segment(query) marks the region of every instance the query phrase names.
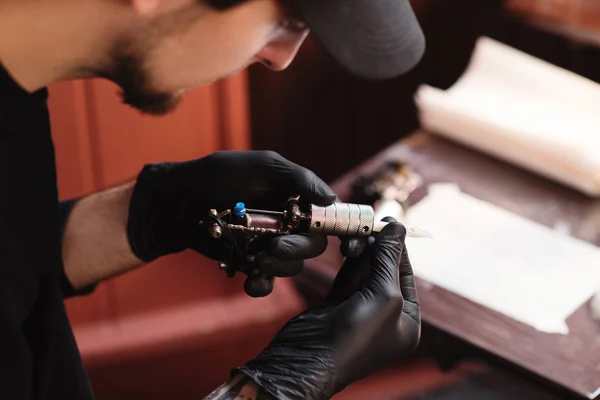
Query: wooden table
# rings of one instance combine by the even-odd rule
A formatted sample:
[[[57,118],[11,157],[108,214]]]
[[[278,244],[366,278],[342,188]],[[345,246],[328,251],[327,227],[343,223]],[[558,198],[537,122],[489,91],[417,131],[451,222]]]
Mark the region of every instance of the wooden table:
[[[576,43],[584,44],[596,47],[600,46],[600,3],[596,0],[563,1],[549,0],[504,0],[504,7],[508,17],[521,21],[531,26],[568,39]]]
[[[566,222],[571,225],[573,236],[600,245],[600,202],[550,181],[425,132],[419,131],[382,152],[334,182],[332,186],[343,201],[351,201],[351,183],[359,175],[373,172],[387,160],[400,159],[409,163],[412,169],[422,177],[425,184],[412,197],[413,204],[423,198],[428,184],[439,182],[452,182],[458,184],[463,192],[548,226]],[[600,325],[589,318],[588,304],[584,305],[567,320],[570,333],[566,335],[545,334],[455,294],[417,279],[423,322],[507,363],[536,377],[555,385],[571,395],[591,399],[600,398]],[[299,278],[314,288],[326,291],[338,270],[342,260],[337,239],[332,238],[327,252],[307,263],[305,274]]]

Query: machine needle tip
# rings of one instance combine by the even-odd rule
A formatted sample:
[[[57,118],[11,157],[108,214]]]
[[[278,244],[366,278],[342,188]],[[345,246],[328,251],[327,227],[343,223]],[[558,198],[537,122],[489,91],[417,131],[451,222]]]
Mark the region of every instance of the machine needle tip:
[[[413,227],[409,227],[411,228],[407,228],[407,237],[418,238],[426,238],[433,239],[433,235],[426,231],[422,229]]]

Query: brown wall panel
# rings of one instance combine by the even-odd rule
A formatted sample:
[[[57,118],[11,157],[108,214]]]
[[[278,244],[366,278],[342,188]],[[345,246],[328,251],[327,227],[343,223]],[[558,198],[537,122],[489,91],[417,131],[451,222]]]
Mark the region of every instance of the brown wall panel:
[[[99,161],[99,183],[102,189],[135,177],[144,164],[153,162],[186,160],[203,156],[219,148],[219,124],[215,85],[193,90],[186,96],[179,109],[169,115],[158,117],[143,115],[130,107],[122,104],[117,94],[117,87],[112,83],[102,80],[88,81],[88,97],[90,104],[92,127],[92,144]]]
[[[73,81],[52,85],[49,89],[49,103],[51,122],[56,152],[56,160],[59,190],[59,194],[62,199],[66,199],[79,196],[96,190],[96,182],[97,178],[94,173],[95,154],[90,143],[91,137],[90,132],[89,115],[87,111],[86,83],[82,81]]]
[[[226,80],[221,81],[217,84],[219,89],[219,101],[221,128],[221,148],[229,150],[245,150],[251,148],[250,118],[248,84],[247,73],[243,72]]]

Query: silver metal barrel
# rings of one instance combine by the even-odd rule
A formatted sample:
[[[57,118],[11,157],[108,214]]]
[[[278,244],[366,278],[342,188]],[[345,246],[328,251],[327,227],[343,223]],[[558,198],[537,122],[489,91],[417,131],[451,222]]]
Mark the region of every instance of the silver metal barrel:
[[[334,236],[367,236],[371,234],[374,226],[374,211],[371,206],[348,203],[334,203],[325,207],[315,205],[311,205],[311,217],[309,229],[309,233],[322,234]]]

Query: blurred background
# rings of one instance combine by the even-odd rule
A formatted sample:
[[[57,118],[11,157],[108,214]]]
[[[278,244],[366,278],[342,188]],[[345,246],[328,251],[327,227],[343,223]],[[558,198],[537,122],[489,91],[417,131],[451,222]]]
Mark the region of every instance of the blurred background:
[[[412,0],[427,39],[427,53],[418,67],[403,77],[387,82],[364,82],[353,77],[338,67],[310,37],[287,72],[275,73],[257,65],[235,77],[190,92],[178,112],[163,118],[143,117],[119,103],[116,87],[104,81],[78,81],[54,85],[49,90],[61,199],[83,195],[132,179],[146,162],[194,159],[222,149],[269,149],[309,168],[329,183],[420,127],[413,95],[421,84],[449,89],[466,69],[478,37],[487,36],[595,81],[600,80],[600,1],[588,0]],[[272,338],[282,324],[306,306],[306,300],[291,280],[277,280],[274,293],[266,299],[254,300],[244,295],[242,278],[227,279],[214,262],[188,252],[159,260],[144,268],[101,284],[92,295],[66,301],[78,342],[99,400],[142,399],[199,399],[223,382],[231,368],[254,356]],[[478,366],[466,366],[452,373],[443,373],[427,354],[418,354],[408,361],[348,389],[338,398],[427,398],[422,394],[453,383]]]

